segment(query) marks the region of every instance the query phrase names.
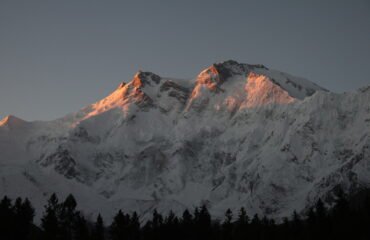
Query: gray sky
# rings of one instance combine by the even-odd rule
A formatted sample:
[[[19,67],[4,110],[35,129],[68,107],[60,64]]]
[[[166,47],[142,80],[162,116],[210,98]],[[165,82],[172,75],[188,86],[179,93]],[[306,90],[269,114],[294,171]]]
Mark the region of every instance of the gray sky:
[[[231,59],[246,63],[262,63],[269,67],[307,78],[332,91],[339,92],[353,90],[370,83],[370,0],[346,1],[316,1],[312,0],[272,1],[200,1],[163,1],[97,1],[93,0],[85,1],[37,1],[0,0],[0,118],[11,113],[26,120],[50,120],[78,110],[82,107],[102,98],[115,89],[120,82],[130,80],[136,71],[140,69],[154,72],[160,75],[181,78],[193,78],[203,69],[214,62]]]

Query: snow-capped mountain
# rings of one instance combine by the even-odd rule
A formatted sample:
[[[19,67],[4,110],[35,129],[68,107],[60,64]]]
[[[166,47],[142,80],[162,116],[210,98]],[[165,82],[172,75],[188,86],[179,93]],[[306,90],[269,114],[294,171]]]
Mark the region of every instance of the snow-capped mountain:
[[[252,214],[256,213],[270,216],[278,219],[291,214],[293,210],[303,211],[320,197],[330,204],[334,193],[339,185],[347,191],[370,187],[370,88],[363,88],[355,92],[339,94],[332,93],[307,80],[269,69],[262,65],[239,64],[233,60],[211,65],[192,80],[181,80],[162,77],[150,72],[138,72],[130,82],[120,84],[109,96],[74,113],[53,121],[45,122],[28,122],[9,115],[0,122],[0,195],[29,197],[36,206],[39,214],[47,198],[55,191],[61,198],[70,193],[74,194],[85,213],[93,214],[102,213],[108,220],[120,207],[125,211],[139,211],[143,218],[155,208],[164,212],[171,210],[179,212],[205,203],[215,216],[222,216],[227,207],[235,210],[243,206]]]

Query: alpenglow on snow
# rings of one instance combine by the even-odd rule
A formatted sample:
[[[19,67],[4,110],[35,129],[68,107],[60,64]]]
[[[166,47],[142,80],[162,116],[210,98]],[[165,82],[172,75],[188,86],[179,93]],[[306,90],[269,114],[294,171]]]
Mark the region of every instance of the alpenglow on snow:
[[[257,213],[278,219],[290,215],[294,210],[304,211],[320,197],[329,205],[331,197],[339,186],[347,192],[370,186],[370,88],[362,88],[355,92],[339,94],[331,92],[307,80],[268,68],[262,65],[239,64],[233,60],[211,65],[192,80],[182,80],[163,77],[150,72],[138,72],[130,82],[120,84],[109,96],[74,113],[53,121],[42,121],[28,122],[13,116],[8,116],[0,122],[0,195],[28,197],[41,213],[47,198],[54,192],[63,197],[71,192],[82,205],[83,211],[92,215],[100,212],[108,220],[119,209],[126,211],[138,211],[143,219],[155,208],[164,214],[170,210],[181,213],[184,209],[206,204],[214,216],[222,216],[227,207],[233,210],[245,207],[250,215]]]

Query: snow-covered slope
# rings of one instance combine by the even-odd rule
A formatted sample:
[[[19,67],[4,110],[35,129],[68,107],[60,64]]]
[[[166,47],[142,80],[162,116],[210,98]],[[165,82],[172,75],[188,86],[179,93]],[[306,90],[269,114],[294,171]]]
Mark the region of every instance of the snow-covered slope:
[[[226,208],[237,209],[244,205],[251,214],[263,214],[276,218],[290,215],[293,210],[302,211],[321,196],[329,205],[338,186],[342,186],[347,192],[370,186],[370,88],[364,88],[352,93],[334,94],[307,80],[269,69],[262,65],[239,64],[233,60],[211,65],[192,80],[179,80],[161,77],[150,72],[138,72],[131,81],[122,84],[107,97],[75,113],[50,122],[27,122],[11,116],[0,122],[0,195],[25,196],[31,198],[40,212],[45,201],[52,192],[56,192],[62,197],[69,193],[74,194],[85,212],[89,214],[101,213],[109,219],[120,207],[126,211],[136,210],[141,213],[143,218],[154,208],[164,212],[172,210],[179,212],[206,202],[214,216],[221,216]]]

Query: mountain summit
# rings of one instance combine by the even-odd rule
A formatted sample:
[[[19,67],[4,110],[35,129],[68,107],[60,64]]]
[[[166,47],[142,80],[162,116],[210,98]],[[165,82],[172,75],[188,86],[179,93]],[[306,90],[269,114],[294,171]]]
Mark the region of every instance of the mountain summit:
[[[185,80],[163,77],[153,73],[138,71],[130,81],[124,82],[108,96],[74,113],[53,121],[45,122],[25,122],[10,116],[0,123],[0,170],[1,182],[0,195],[29,197],[40,210],[50,194],[55,192],[63,197],[71,193],[82,203],[85,212],[92,213],[100,212],[109,219],[120,208],[126,211],[138,211],[144,220],[153,208],[165,212],[172,210],[178,213],[201,204],[207,204],[212,214],[220,217],[228,207],[234,210],[245,207],[250,214],[263,214],[277,219],[288,216],[295,210],[303,212],[320,198],[330,205],[339,186],[347,192],[355,191],[370,186],[370,171],[368,167],[370,156],[370,112],[367,106],[370,101],[370,91],[360,90],[356,92],[339,94],[332,93],[307,80],[268,68],[262,65],[242,64],[232,60],[213,64],[199,73],[195,79]]]
[[[12,115],[9,115],[4,118],[5,119],[0,120],[0,127],[4,127],[6,126],[10,128],[14,128],[19,127],[27,122],[23,120]]]
[[[195,80],[174,80],[170,78],[162,77],[151,72],[146,72],[140,71],[135,74],[131,81],[121,83],[117,89],[105,98],[83,109],[76,114],[78,121],[92,117],[113,109],[119,109],[127,114],[131,111],[135,111],[137,107],[141,109],[157,108],[166,111],[186,112],[194,110],[200,112],[210,108],[215,109],[224,109],[233,113],[244,108],[250,108],[273,104],[287,104],[298,100],[302,100],[318,91],[328,91],[307,80],[289,75],[275,70],[270,70],[263,65],[241,64],[232,60],[223,62],[213,64],[200,73]]]

